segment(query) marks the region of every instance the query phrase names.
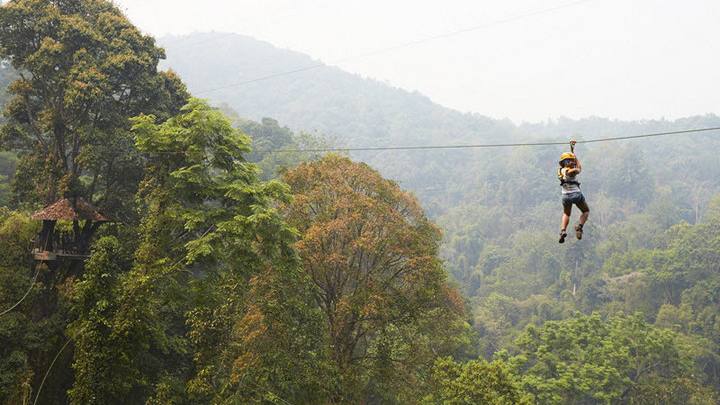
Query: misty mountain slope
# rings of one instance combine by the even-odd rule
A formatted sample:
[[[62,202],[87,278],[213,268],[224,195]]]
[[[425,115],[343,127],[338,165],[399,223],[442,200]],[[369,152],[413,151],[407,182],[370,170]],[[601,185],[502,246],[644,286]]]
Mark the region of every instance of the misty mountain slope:
[[[208,33],[164,38],[159,41],[166,49],[168,58],[165,65],[178,72],[194,94],[217,103],[227,103],[243,117],[256,120],[266,117],[272,117],[293,128],[319,132],[337,139],[343,145],[403,144],[413,142],[435,143],[500,139],[513,130],[510,122],[495,120],[475,114],[464,114],[438,105],[422,94],[405,91],[374,80],[367,79],[327,66],[236,86],[228,86],[249,80],[316,65],[320,62],[304,54],[274,47],[270,44],[241,35]]]
[[[315,65],[319,62],[304,54],[277,48],[267,43],[236,34],[207,33],[164,38],[159,41],[166,49],[168,58],[164,65],[178,72],[194,94],[209,99],[215,104],[226,103],[242,117],[258,120],[263,117],[271,117],[297,131],[316,131],[331,138],[341,146],[417,145],[510,142],[522,142],[540,139],[584,139],[720,125],[720,116],[706,115],[674,120],[621,121],[595,117],[576,120],[562,118],[545,123],[516,125],[506,120],[496,120],[477,114],[464,114],[433,103],[428,97],[396,88],[381,82],[363,78],[332,67],[323,67],[237,86],[229,86],[245,81]],[[355,152],[354,158],[364,160],[418,194],[430,214],[438,214],[460,204],[494,199],[501,203],[503,189],[493,176],[498,167],[515,167],[514,186],[529,190],[525,198],[528,209],[554,196],[556,186],[553,174],[555,157],[564,147],[478,150]],[[605,167],[607,162],[622,164],[622,159],[635,147],[645,156],[650,176],[647,182],[662,184],[678,170],[685,170],[687,150],[699,151],[701,158],[696,158],[696,164],[710,168],[693,177],[693,181],[705,178],[714,184],[711,174],[716,172],[712,156],[718,145],[715,134],[694,135],[614,143],[581,145],[579,149],[589,167]],[[600,185],[606,176],[588,180],[589,186]]]

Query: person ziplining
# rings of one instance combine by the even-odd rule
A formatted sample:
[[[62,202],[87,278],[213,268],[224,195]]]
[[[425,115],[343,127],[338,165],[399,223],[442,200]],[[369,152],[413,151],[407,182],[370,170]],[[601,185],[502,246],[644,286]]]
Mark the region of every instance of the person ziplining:
[[[562,199],[563,211],[560,234],[559,243],[564,243],[567,236],[567,228],[569,224],[573,204],[580,208],[581,214],[578,223],[575,228],[577,240],[581,240],[583,236],[583,228],[589,216],[589,209],[584,196],[580,188],[580,182],[576,179],[582,170],[582,166],[574,151],[576,140],[570,141],[571,152],[565,152],[560,156],[558,173],[558,177],[562,190]]]

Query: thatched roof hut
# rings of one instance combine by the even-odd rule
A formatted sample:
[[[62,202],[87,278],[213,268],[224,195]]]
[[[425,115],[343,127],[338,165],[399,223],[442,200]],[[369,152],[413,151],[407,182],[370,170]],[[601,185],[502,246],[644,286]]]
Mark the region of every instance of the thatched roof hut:
[[[73,221],[76,220],[89,220],[97,222],[108,222],[111,220],[99,212],[98,209],[81,198],[72,199],[64,198],[36,212],[30,217],[34,220],[52,221],[63,220]]]

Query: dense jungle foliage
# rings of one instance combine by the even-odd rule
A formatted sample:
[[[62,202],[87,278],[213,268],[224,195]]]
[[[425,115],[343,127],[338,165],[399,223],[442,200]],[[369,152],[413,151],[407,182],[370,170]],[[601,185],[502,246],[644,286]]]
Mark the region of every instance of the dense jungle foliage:
[[[345,404],[716,404],[720,398],[720,197],[719,137],[712,133],[629,142],[578,145],[584,169],[581,180],[592,211],[584,240],[558,245],[556,236],[560,215],[556,160],[562,148],[367,153],[348,156],[297,151],[333,145],[480,143],[595,137],[719,125],[718,116],[703,116],[674,121],[620,122],[596,118],[519,125],[441,108],[424,97],[328,68],[207,95],[217,108],[191,94],[236,80],[237,66],[260,75],[314,61],[250,39],[226,36],[212,48],[165,38],[171,70],[158,70],[166,53],[105,0],[13,0],[0,7],[0,100],[5,106],[0,143],[0,404],[196,404],[200,403]],[[31,213],[62,198],[87,201],[112,220],[100,225],[81,220],[58,222],[57,231],[72,235],[93,233],[86,259],[35,262],[30,248],[41,227]],[[223,60],[213,64],[189,64],[198,60]],[[195,41],[219,40],[203,33]]]

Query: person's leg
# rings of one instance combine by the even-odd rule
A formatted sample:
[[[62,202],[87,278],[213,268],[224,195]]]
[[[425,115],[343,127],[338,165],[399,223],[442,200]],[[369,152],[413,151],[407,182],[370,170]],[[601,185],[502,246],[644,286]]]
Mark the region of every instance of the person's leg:
[[[581,212],[581,215],[579,219],[579,223],[580,225],[584,225],[587,221],[589,216],[589,208],[584,198],[583,196],[583,198],[577,205]]]
[[[587,221],[589,216],[589,209],[588,211],[582,212],[580,217],[579,219],[579,223],[580,225],[584,225]]]
[[[564,212],[562,216],[561,226],[561,230],[566,230],[569,224],[570,216],[570,209],[566,209],[568,210],[564,210]]]
[[[569,224],[570,217],[572,208],[572,204],[565,201],[563,201],[563,213],[561,223],[561,227],[559,243],[564,243],[565,239],[567,235],[567,228]]]
[[[589,216],[589,208],[583,196],[576,204],[581,212],[578,225],[575,227],[577,239],[582,239],[583,233],[583,227],[587,220]]]

